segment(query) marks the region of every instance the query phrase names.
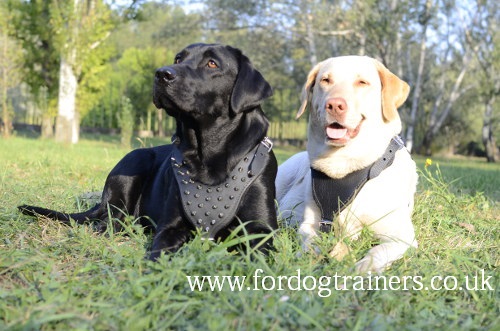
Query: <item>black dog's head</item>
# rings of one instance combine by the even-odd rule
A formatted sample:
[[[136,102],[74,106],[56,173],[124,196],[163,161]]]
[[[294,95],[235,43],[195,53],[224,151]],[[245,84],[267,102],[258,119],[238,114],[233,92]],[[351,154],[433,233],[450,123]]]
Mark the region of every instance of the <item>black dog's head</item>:
[[[247,111],[256,107],[266,98],[272,96],[272,90],[270,86],[260,73],[255,69],[248,58],[239,50],[233,47],[216,44],[194,44],[187,47],[176,55],[173,65],[160,68],[156,71],[154,83],[153,101],[157,108],[165,109],[168,114],[175,117],[179,115],[187,115],[193,118],[209,117],[218,117],[228,110],[234,114]]]

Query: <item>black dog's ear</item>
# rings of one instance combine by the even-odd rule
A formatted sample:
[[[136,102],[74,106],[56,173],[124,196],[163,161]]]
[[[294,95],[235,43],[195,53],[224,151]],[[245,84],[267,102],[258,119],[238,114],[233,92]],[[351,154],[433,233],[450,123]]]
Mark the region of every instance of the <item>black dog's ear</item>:
[[[231,107],[235,113],[243,112],[249,109],[254,108],[260,104],[265,99],[273,95],[272,89],[268,82],[264,78],[259,71],[254,68],[249,59],[238,50],[236,49],[231,49],[236,52],[239,59],[239,70],[233,90],[231,98]]]

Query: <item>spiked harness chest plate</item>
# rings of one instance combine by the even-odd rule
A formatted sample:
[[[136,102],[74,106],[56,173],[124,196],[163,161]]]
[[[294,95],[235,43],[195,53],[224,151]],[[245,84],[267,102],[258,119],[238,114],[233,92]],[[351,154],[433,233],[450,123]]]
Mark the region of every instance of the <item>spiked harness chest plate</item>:
[[[400,136],[396,136],[391,141],[383,155],[376,161],[372,164],[364,168],[351,173],[342,178],[336,179],[328,176],[322,172],[311,168],[312,184],[312,190],[314,199],[321,212],[320,232],[330,232],[333,220],[355,197],[360,190],[367,181],[376,177],[385,169],[392,165],[397,151],[405,146]]]
[[[192,178],[188,167],[184,164],[182,152],[175,146],[171,156],[172,167],[179,189],[179,194],[186,217],[195,228],[200,229],[204,236],[203,238],[213,240],[217,233],[231,222],[236,215],[240,201],[243,196],[252,183],[260,176],[268,162],[270,152],[272,148],[272,142],[267,137],[242,158],[229,174],[225,181],[215,186],[208,185],[194,181]]]

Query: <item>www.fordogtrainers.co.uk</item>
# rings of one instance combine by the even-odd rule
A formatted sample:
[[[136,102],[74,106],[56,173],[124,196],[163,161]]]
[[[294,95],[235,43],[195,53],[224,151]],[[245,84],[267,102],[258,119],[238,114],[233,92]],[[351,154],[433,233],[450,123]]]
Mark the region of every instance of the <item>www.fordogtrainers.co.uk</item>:
[[[303,275],[298,268],[295,275],[287,276],[266,275],[263,269],[256,269],[252,277],[242,276],[222,276],[206,275],[186,276],[190,291],[222,291],[226,289],[233,291],[283,291],[287,290],[294,291],[317,291],[318,297],[329,297],[333,291],[344,291],[349,290],[360,291],[397,290],[410,291],[419,291],[424,290],[439,291],[443,290],[448,291],[462,290],[475,291],[495,291],[490,282],[494,276],[486,275],[484,268],[471,275],[466,275],[462,278],[450,275],[446,276],[438,275],[426,278],[422,276],[390,276],[368,273],[362,276],[358,275],[354,276],[344,275],[323,276],[317,277],[310,275]]]

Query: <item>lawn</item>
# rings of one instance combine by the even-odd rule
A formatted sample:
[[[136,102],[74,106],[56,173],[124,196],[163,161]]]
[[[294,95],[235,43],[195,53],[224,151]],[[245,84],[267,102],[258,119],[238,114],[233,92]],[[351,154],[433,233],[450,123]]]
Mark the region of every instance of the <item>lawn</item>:
[[[90,136],[74,146],[62,146],[49,141],[20,137],[0,140],[0,330],[328,330],[500,330],[499,279],[497,269],[499,263],[500,167],[476,160],[432,160],[432,165],[424,166],[426,159],[416,158],[421,173],[413,218],[420,247],[411,251],[382,275],[356,275],[353,270],[353,260],[361,258],[371,244],[369,233],[362,233],[363,240],[352,244],[352,257],[339,262],[322,255],[299,254],[299,244],[294,229],[282,228],[275,235],[275,250],[268,258],[252,252],[236,254],[227,250],[243,240],[235,238],[216,244],[195,239],[174,255],[162,257],[156,264],[143,259],[150,237],[131,223],[123,233],[95,234],[88,226],[68,226],[46,220],[38,220],[19,215],[15,207],[24,202],[72,212],[83,207],[79,196],[85,192],[100,190],[108,172],[127,151],[118,147],[116,138]],[[219,289],[209,290],[207,277],[203,288],[192,288],[196,276],[220,276],[226,283]],[[326,253],[335,240],[331,235],[324,235],[319,246]],[[243,286],[232,290],[228,282],[236,279],[222,276],[239,276]],[[281,162],[295,151],[274,148]],[[159,143],[155,141],[135,141],[136,147]]]

